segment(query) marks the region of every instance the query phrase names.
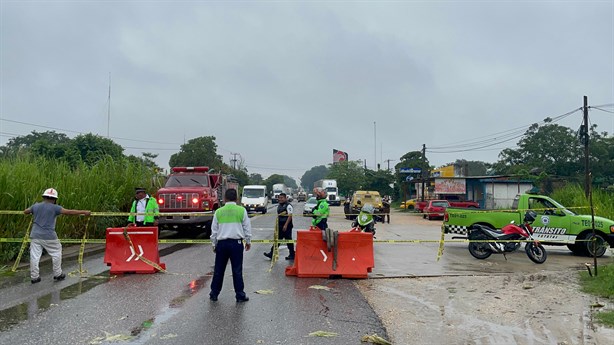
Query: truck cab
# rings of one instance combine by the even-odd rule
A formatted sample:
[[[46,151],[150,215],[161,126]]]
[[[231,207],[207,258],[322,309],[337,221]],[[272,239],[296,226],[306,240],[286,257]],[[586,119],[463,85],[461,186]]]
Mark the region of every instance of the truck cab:
[[[238,189],[238,183],[230,176],[209,173],[209,167],[173,167],[164,187],[156,191],[156,199],[160,210],[159,225],[160,229],[168,229],[183,232],[197,233],[202,232],[208,237],[211,232],[211,225],[214,211],[222,205],[222,198],[226,190],[231,188]]]
[[[247,185],[243,187],[243,192],[241,198],[241,204],[245,207],[248,212],[261,212],[262,214],[266,214],[268,205],[267,189],[265,185]]]

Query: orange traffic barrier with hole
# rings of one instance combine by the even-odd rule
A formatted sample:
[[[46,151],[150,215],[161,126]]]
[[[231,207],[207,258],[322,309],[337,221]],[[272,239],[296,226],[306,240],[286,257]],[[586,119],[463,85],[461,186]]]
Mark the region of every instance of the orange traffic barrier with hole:
[[[286,267],[285,274],[289,276],[330,278],[328,277],[357,278],[361,279],[368,278],[368,274],[374,266],[373,243],[373,235],[369,233],[349,231],[345,232],[339,232],[336,238],[336,256],[333,242],[329,251],[329,244],[323,240],[322,230],[297,230],[297,238],[294,265]]]
[[[161,270],[165,270],[165,265],[160,262],[158,247],[158,227],[141,227],[129,226],[124,228],[108,228],[106,231],[106,245],[104,259],[104,263],[111,267],[110,274],[136,273],[154,273]]]

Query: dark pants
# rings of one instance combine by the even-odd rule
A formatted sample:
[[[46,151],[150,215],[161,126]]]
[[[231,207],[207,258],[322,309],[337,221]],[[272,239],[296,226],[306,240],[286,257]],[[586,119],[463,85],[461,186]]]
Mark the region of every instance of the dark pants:
[[[316,227],[322,230],[322,237],[324,241],[327,241],[326,236],[326,231],[325,231],[328,226],[327,223],[327,218],[323,218],[320,222],[316,224]]]
[[[224,274],[229,259],[231,264],[232,270],[233,282],[236,298],[239,299],[245,298],[244,285],[242,274],[242,266],[244,246],[241,240],[231,239],[218,241],[216,248],[215,266],[211,286],[211,290],[210,295],[217,297],[222,289]]]
[[[324,230],[328,227],[327,222],[327,218],[323,218],[320,222],[316,224],[316,228],[317,227],[322,230]]]
[[[278,239],[285,240],[292,240],[292,235],[293,225],[291,224],[287,227],[287,231],[283,231],[283,225],[280,226],[278,232]],[[289,250],[289,256],[293,257],[295,254],[294,244],[293,243],[289,243],[288,242],[287,247]],[[270,253],[272,254],[273,250],[273,246],[272,245]],[[278,243],[278,247],[282,244]]]
[[[143,222],[135,221],[136,226],[139,227],[153,227],[154,225],[153,223],[147,222]]]

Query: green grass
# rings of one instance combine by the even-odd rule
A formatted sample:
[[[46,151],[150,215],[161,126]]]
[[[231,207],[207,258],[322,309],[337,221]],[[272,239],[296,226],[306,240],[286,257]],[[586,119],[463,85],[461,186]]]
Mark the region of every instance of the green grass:
[[[591,214],[589,200],[585,197],[585,193],[582,186],[576,184],[572,184],[556,190],[552,193],[552,197],[564,206],[571,208],[572,211],[579,214]],[[593,203],[595,210],[595,215],[610,219],[614,219],[614,193],[607,191],[597,189],[593,191]]]
[[[0,210],[11,211],[21,211],[42,200],[41,195],[46,188],[52,187],[57,189],[59,194],[58,204],[68,209],[90,210],[94,212],[127,212],[134,195],[134,187],[143,186],[154,192],[156,188],[152,185],[154,173],[142,165],[130,162],[126,159],[114,160],[109,158],[101,160],[93,166],[82,164],[74,168],[70,167],[66,162],[40,158],[21,157],[12,159],[0,159]],[[0,238],[22,238],[27,230],[32,216],[20,215],[0,215]],[[62,216],[57,219],[56,230],[60,238],[81,238],[85,232],[86,221],[84,217],[72,216]],[[107,227],[125,224],[125,217],[94,217],[88,222],[88,238],[102,238]],[[0,263],[14,259],[20,247],[20,243],[0,243]]]
[[[592,277],[586,272],[581,272],[580,276],[580,280],[582,288],[582,291],[601,297],[610,299],[614,299],[614,264],[609,265],[599,266],[598,275],[597,277]],[[595,317],[597,321],[609,327],[614,327],[614,311],[604,311],[596,313]]]

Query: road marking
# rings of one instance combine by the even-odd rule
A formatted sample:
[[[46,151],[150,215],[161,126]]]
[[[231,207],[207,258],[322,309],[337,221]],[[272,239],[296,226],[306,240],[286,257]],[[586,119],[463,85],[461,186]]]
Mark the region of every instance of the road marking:
[[[324,258],[323,261],[326,262],[327,260],[327,256],[322,249],[320,251]]]

